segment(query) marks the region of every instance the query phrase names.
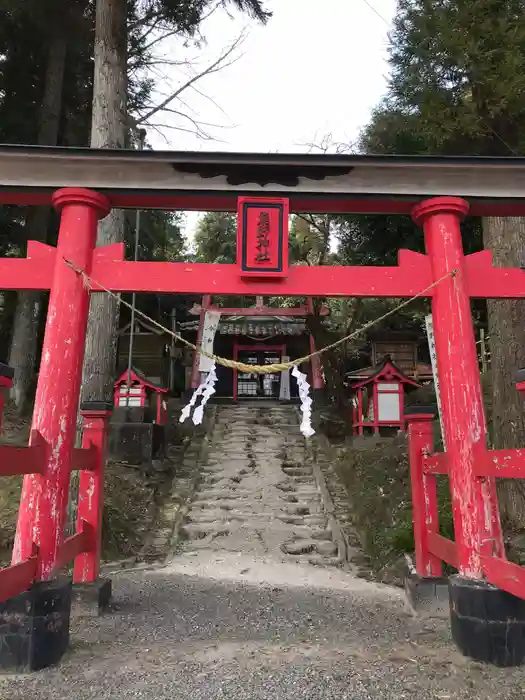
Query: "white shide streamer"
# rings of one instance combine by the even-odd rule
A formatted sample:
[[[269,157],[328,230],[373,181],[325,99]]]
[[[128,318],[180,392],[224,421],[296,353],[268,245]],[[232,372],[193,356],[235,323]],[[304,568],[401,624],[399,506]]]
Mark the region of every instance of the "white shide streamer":
[[[203,396],[200,405],[195,408],[192,418],[193,423],[196,425],[201,425],[203,418],[204,408],[209,399],[215,392],[215,383],[217,379],[215,363],[213,363],[205,379],[194,392],[189,403],[182,410],[179,422],[182,423],[190,416],[192,409],[195,405],[199,396]]]
[[[300,372],[296,366],[293,366],[292,375],[296,378],[298,386],[299,395],[301,402],[301,409],[303,416],[300,428],[301,433],[306,437],[310,437],[316,433],[311,426],[311,417],[312,413],[311,409],[312,405],[312,400],[309,394],[310,385],[307,381],[307,375]]]

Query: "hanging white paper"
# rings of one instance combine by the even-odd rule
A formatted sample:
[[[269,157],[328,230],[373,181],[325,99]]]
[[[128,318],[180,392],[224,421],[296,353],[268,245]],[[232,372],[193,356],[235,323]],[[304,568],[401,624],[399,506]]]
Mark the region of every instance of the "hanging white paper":
[[[312,413],[311,408],[312,404],[312,400],[309,394],[310,385],[307,381],[307,375],[300,372],[297,366],[293,366],[292,375],[296,378],[298,386],[299,395],[301,402],[301,409],[303,416],[300,428],[301,433],[306,437],[310,437],[316,433],[311,426],[311,417]]]
[[[203,419],[204,408],[209,399],[215,392],[215,383],[217,379],[215,363],[213,363],[205,379],[194,392],[189,403],[183,408],[179,421],[181,423],[185,422],[190,415],[192,409],[195,405],[200,395],[202,398],[200,405],[196,407],[192,417],[193,424],[197,425],[201,424]]]
[[[209,355],[213,355],[214,340],[219,323],[221,315],[220,311],[206,311],[205,316],[200,346],[201,350]],[[210,372],[212,366],[214,366],[214,361],[210,357],[200,354],[199,359],[199,372]]]

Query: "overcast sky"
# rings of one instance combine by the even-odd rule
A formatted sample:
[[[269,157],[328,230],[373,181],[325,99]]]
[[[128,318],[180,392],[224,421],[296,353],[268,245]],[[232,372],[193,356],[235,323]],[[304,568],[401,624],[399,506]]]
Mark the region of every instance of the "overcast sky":
[[[218,140],[202,140],[192,133],[193,125],[187,117],[170,114],[154,117],[152,121],[161,126],[162,134],[148,128],[148,140],[155,149],[275,152],[308,151],[308,144],[320,142],[330,133],[334,143],[351,143],[368,120],[371,111],[384,93],[388,67],[386,63],[389,25],[395,10],[396,0],[270,0],[267,4],[274,14],[267,26],[259,26],[240,15],[229,16],[226,11],[217,11],[206,20],[201,30],[207,42],[200,50],[169,40],[164,43],[163,56],[173,60],[183,57],[197,58],[193,67],[162,67],[167,79],[161,82],[160,92],[165,95],[171,93],[191,75],[210,65],[245,28],[249,32],[240,49],[232,54],[240,59],[223,70],[203,78],[181,94],[182,101],[172,103],[174,108],[196,120],[217,126],[203,127]],[[182,127],[190,131],[175,130],[168,125]],[[196,220],[191,217],[190,230]]]

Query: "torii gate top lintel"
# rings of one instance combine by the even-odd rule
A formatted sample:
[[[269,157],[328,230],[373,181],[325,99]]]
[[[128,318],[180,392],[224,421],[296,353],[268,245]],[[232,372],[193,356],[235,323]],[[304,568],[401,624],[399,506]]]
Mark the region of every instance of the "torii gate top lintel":
[[[289,197],[291,212],[409,214],[416,203],[431,195],[462,197],[468,201],[473,215],[525,216],[525,198],[522,184],[525,173],[525,158],[466,156],[462,157],[326,154],[278,154],[100,149],[17,145],[0,145],[0,204],[50,204],[53,191],[63,187],[93,188],[107,196],[113,208],[136,208],[179,209],[203,211],[236,211],[238,196]]]

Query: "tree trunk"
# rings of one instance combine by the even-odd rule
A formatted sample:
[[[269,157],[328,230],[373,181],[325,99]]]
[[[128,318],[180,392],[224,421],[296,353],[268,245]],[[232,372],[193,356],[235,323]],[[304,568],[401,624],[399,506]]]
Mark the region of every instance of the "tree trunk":
[[[488,314],[489,344],[491,355],[492,398],[492,440],[495,449],[509,449],[525,446],[525,408],[522,400],[515,387],[515,375],[518,369],[525,367],[525,300],[487,300]],[[483,235],[485,248],[491,250],[495,266],[502,267],[521,267],[525,261],[525,219],[513,217],[491,217],[483,220]],[[514,526],[525,526],[525,484],[519,480],[503,481],[500,488],[500,502],[503,515]]]
[[[15,369],[15,376],[10,394],[20,414],[25,412],[30,392],[33,387],[36,366],[39,323],[39,318],[42,305],[42,292],[31,292],[18,293],[9,362]],[[65,63],[67,50],[67,31],[58,23],[58,29],[50,44],[47,64],[42,102],[39,118],[38,145],[56,145],[59,131]],[[33,207],[28,210],[25,223],[25,233],[28,240],[46,241],[50,212],[49,207]]]
[[[91,148],[124,148],[126,135],[127,69],[127,29],[126,0],[97,0],[96,13],[93,107],[91,139]],[[82,400],[112,400],[119,310],[116,300],[102,293],[95,293],[91,298],[89,321],[87,334],[82,386]],[[97,245],[106,245],[124,240],[124,211],[115,210],[99,224]]]

